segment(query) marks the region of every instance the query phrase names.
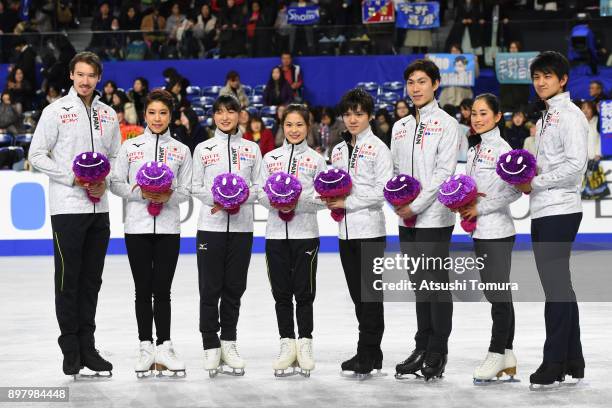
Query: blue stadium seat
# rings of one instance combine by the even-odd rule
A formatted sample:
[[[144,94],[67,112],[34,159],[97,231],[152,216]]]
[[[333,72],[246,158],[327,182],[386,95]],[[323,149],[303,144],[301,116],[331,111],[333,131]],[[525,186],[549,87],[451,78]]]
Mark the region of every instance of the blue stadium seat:
[[[253,95],[263,95],[266,85],[264,84],[260,84],[262,85],[258,85],[253,88]]]
[[[368,92],[369,93],[374,97],[376,97],[380,91],[380,89],[378,83],[374,82],[358,82],[356,86],[357,88],[361,88]]]
[[[398,101],[400,97],[397,93],[391,92],[385,92],[379,95],[378,96],[378,102],[382,103],[386,103],[393,104]]]
[[[249,104],[252,106],[259,108],[263,107],[263,96],[259,95],[252,95],[248,97],[249,101]]]
[[[243,89],[247,96],[253,95],[253,89],[252,87],[248,85],[242,84]]]
[[[198,102],[196,105],[200,106],[205,109],[213,108],[212,107],[216,99],[210,96],[202,96],[196,101]]]
[[[262,121],[265,127],[269,129],[270,129],[274,128],[276,124],[276,120],[274,118],[270,117],[264,117],[266,116],[262,117]]]
[[[205,111],[202,107],[196,106],[191,107],[198,117],[198,119],[200,122],[204,120],[206,118]]]
[[[17,134],[15,137],[15,143],[17,146],[21,146],[28,145],[31,143],[33,137],[33,133],[25,133],[21,134]]]
[[[10,133],[3,131],[4,132],[0,133],[0,147],[10,146],[13,145],[13,137]]]
[[[222,86],[215,85],[213,86],[208,86],[201,89],[201,95],[203,96],[207,96],[215,98],[218,96]]]
[[[384,82],[381,87],[382,92],[385,93],[396,93],[400,98],[404,97],[405,93],[405,86],[403,82],[399,81],[393,81],[389,82]]]
[[[388,112],[393,113],[394,109],[394,105],[393,104],[383,103],[379,103],[375,105],[375,110],[384,109],[386,109]]]
[[[259,108],[253,105],[251,105],[245,108],[245,110],[252,116],[259,116]]]
[[[187,99],[192,102],[197,99],[201,96],[201,88],[198,86],[188,86],[186,89]]]
[[[276,115],[277,107],[275,106],[265,106],[261,108],[260,113],[262,117],[270,117],[274,118]]]

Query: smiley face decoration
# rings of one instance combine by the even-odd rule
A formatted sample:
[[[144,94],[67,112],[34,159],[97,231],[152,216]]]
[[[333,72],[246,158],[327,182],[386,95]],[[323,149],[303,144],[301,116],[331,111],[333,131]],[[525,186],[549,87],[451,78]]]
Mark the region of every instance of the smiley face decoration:
[[[501,179],[508,183],[513,185],[529,183],[536,174],[536,159],[529,151],[522,149],[516,149],[501,155],[498,160],[496,170]]]
[[[279,217],[284,221],[288,222],[292,220],[295,214],[295,210],[285,211],[279,209],[283,208],[297,205],[298,200],[302,191],[302,187],[300,182],[297,177],[283,172],[275,172],[267,180],[265,185],[263,188],[267,195],[271,205],[279,210]]]
[[[170,190],[174,176],[172,171],[166,164],[159,162],[151,161],[142,165],[136,174],[136,182],[143,192],[157,193],[165,193]],[[146,208],[151,216],[157,216],[160,214],[163,207],[163,203],[150,202]]]
[[[111,168],[110,163],[107,157],[101,153],[95,152],[83,152],[76,156],[73,161],[72,169],[76,177],[80,182],[85,183],[97,184],[103,181],[109,173]],[[101,199],[99,198],[91,196],[87,190],[87,197],[94,203],[98,203]]]
[[[469,176],[462,174],[449,177],[442,185],[439,190],[438,197],[439,201],[448,208],[454,210],[459,209],[471,203],[476,200],[478,195],[477,186],[475,180]],[[462,227],[466,232],[471,233],[476,229],[476,218],[471,219],[473,220],[462,219],[461,224]]]
[[[339,169],[329,169],[319,173],[315,178],[314,183],[315,191],[323,198],[332,198],[345,197],[350,194],[352,187],[352,181],[350,175],[346,171]],[[335,209],[330,212],[332,217],[336,222],[340,222],[344,217],[345,212],[344,209]]]
[[[213,199],[215,203],[219,205],[229,214],[238,214],[241,205],[248,199],[250,192],[249,188],[245,180],[239,175],[231,173],[222,173],[215,177],[212,188]]]
[[[384,187],[383,194],[386,200],[394,207],[403,206],[411,203],[417,197],[421,190],[421,186],[418,180],[406,174],[399,174],[388,181]],[[416,215],[408,219],[403,220],[405,227],[414,227],[416,223]]]

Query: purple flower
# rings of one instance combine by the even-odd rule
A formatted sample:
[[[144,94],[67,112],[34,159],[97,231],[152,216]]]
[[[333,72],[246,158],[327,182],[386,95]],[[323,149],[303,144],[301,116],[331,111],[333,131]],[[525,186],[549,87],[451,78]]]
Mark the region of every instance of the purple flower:
[[[320,173],[315,177],[314,184],[315,191],[323,198],[333,198],[346,196],[350,194],[352,187],[352,181],[349,173],[343,170],[335,168],[326,170]],[[340,222],[344,216],[345,210],[341,209],[335,209],[330,212],[332,217],[336,222]]]
[[[297,177],[283,172],[276,172],[268,178],[263,188],[267,195],[272,206],[278,208],[296,205],[302,191],[302,187],[300,182]],[[294,218],[295,212],[294,210],[287,212],[279,211],[280,218],[287,222]]]
[[[213,183],[212,192],[214,202],[222,206],[224,210],[231,214],[234,214],[238,212],[241,205],[248,199],[250,192],[249,188],[245,180],[239,175],[232,173],[222,173],[215,177]]]
[[[417,197],[421,190],[421,186],[419,181],[411,176],[403,174],[395,176],[387,182],[383,191],[383,194],[386,200],[394,207],[406,205],[410,203]],[[416,223],[416,215],[408,219],[404,219],[404,225],[408,227],[414,227]]]
[[[159,162],[151,161],[142,165],[136,174],[136,183],[138,184],[142,191],[153,193],[164,193],[170,190],[174,176],[173,172],[166,164]],[[147,209],[151,216],[155,216],[159,215],[163,206],[163,203],[158,203],[150,202]]]
[[[72,168],[76,178],[83,183],[98,183],[103,181],[110,172],[110,163],[107,157],[101,153],[95,152],[82,152],[74,158]],[[87,191],[87,195],[90,200],[95,203],[100,202],[99,198],[90,195],[89,191]]]
[[[476,182],[469,176],[461,174],[449,177],[442,185],[439,190],[438,199],[442,204],[451,209],[458,209],[471,203],[477,199],[478,194]],[[471,233],[476,229],[476,218],[469,220],[463,219],[461,222],[461,226],[466,232]]]
[[[536,174],[536,159],[529,151],[522,149],[516,149],[501,155],[498,160],[496,170],[501,179],[512,185],[522,184],[530,182]]]

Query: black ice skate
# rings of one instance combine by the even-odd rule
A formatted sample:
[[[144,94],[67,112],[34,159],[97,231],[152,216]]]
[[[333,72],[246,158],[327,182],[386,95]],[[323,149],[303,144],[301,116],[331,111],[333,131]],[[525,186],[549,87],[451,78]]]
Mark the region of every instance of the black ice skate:
[[[80,355],[79,351],[68,352],[68,353],[64,354],[63,363],[63,372],[67,375],[76,376],[79,372],[81,368],[80,359]]]
[[[364,350],[358,350],[358,353],[350,359],[341,364],[341,375],[348,378],[362,380],[373,377],[387,376],[382,371],[382,363],[383,355],[381,350],[378,348],[376,349]]]
[[[108,378],[112,377],[112,373],[113,365],[109,362],[100,356],[99,351],[94,348],[83,348],[81,351],[81,368],[85,367],[92,372],[90,373],[79,373],[78,378],[85,378],[89,379]],[[75,380],[78,379],[75,375]]]
[[[409,378],[413,375],[417,378],[421,377],[419,373],[422,369],[426,353],[426,350],[419,350],[415,349],[407,359],[396,365],[396,371],[395,378],[401,380]]]
[[[550,362],[544,361],[534,373],[530,375],[530,390],[535,391],[541,391],[559,388],[565,380],[566,369],[566,364],[561,362]],[[581,374],[578,371],[576,375]]]
[[[425,358],[423,366],[421,370],[422,375],[426,382],[433,378],[442,378],[444,373],[448,355],[434,352],[427,352]]]

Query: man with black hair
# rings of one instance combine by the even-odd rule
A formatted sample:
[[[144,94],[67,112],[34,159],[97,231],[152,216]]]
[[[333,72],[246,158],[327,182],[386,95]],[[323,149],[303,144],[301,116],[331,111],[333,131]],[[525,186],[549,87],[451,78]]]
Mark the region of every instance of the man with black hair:
[[[244,139],[238,127],[239,103],[235,96],[223,95],[218,97],[213,106],[213,117],[216,128],[214,136],[198,145],[193,154],[192,194],[202,202],[198,223],[197,240],[197,260],[199,275],[200,303],[200,327],[204,350],[204,366],[212,378],[219,371],[221,363],[231,367],[233,375],[243,375],[245,364],[237,349],[237,327],[241,298],[246,288],[253,237],[253,204],[258,194],[262,159],[259,147],[256,143]],[[213,198],[212,188],[215,177],[224,173],[231,173],[241,176],[249,185],[250,195],[238,212],[225,211]],[[229,184],[233,181],[226,179]]]
[[[18,37],[14,45],[18,55],[15,61],[14,69],[19,68],[23,71],[25,79],[30,83],[32,87],[36,88],[37,81],[36,80],[36,52],[27,42],[25,37]]]
[[[369,376],[373,369],[380,370],[382,366],[383,354],[380,346],[384,330],[384,312],[381,292],[375,293],[373,289],[374,275],[372,269],[373,258],[384,256],[386,238],[383,190],[386,183],[392,176],[392,164],[390,150],[372,131],[370,124],[374,111],[374,103],[372,97],[362,89],[353,89],[343,96],[338,107],[348,132],[343,134],[343,141],[334,147],[331,155],[332,167],[348,171],[352,180],[352,189],[349,196],[325,200],[329,209],[344,209],[344,216],[339,223],[339,243],[341,260],[350,295],[355,307],[355,312],[359,326],[359,337],[356,355],[341,364],[342,372],[351,372],[357,376]]]
[[[395,175],[408,174],[421,182],[421,192],[412,203],[395,209],[399,219],[399,233],[402,251],[412,256],[448,257],[450,241],[455,222],[455,216],[437,200],[437,193],[442,183],[455,172],[461,132],[457,121],[440,108],[435,98],[435,92],[440,84],[440,73],[438,68],[431,60],[416,60],[407,67],[404,74],[409,95],[417,111],[397,121],[393,127],[391,145]],[[420,371],[427,378],[440,377],[444,371],[447,359],[448,348],[447,343],[451,332],[453,307],[450,291],[417,291],[416,297],[417,331],[415,335],[415,348],[408,358],[396,366],[396,376],[416,374]],[[449,282],[448,270],[435,268],[421,269],[410,275],[410,279],[419,287],[422,281]],[[402,220],[417,216],[415,227],[406,227]]]
[[[537,268],[546,297],[545,310],[546,340],[544,346],[543,362],[530,377],[531,384],[546,385],[563,380],[566,373],[577,379],[583,378],[585,365],[580,339],[579,312],[571,280],[569,265],[572,244],[578,231],[582,217],[581,186],[587,163],[587,146],[588,124],[583,113],[570,99],[570,93],[565,91],[569,76],[569,63],[563,55],[555,51],[547,51],[539,54],[529,68],[536,93],[545,104],[545,110],[536,126],[536,154],[538,174],[531,182],[518,186],[523,192],[530,194],[531,236]]]

